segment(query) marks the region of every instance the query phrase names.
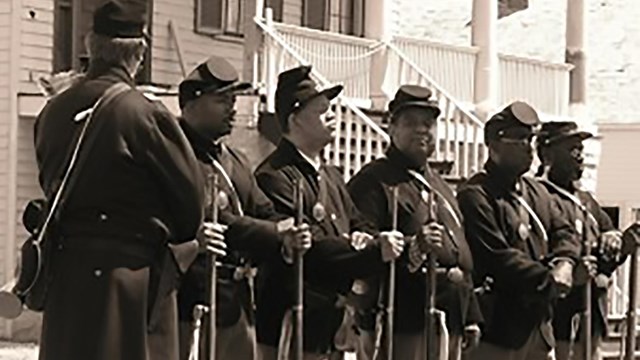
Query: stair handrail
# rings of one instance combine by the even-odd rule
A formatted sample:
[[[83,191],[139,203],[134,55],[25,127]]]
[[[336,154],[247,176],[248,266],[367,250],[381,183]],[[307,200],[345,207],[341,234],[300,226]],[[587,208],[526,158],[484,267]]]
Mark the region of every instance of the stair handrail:
[[[302,64],[309,64],[306,60],[281,37],[277,30],[267,25],[261,17],[255,15],[254,21],[259,28],[266,34],[268,35],[291,56],[297,61]],[[391,141],[389,135],[376,123],[365,114],[347,97],[340,93],[338,97],[340,104],[344,105],[363,121],[368,126],[378,135],[381,136],[383,141],[387,142]],[[332,83],[312,67],[311,73],[321,84],[323,86],[328,86]]]
[[[482,128],[484,127],[484,122],[471,112],[464,106],[453,96],[440,85],[401,50],[391,41],[386,41],[386,46],[396,54],[400,59],[408,64],[411,68],[428,82],[431,89],[441,93],[450,102],[477,125]]]

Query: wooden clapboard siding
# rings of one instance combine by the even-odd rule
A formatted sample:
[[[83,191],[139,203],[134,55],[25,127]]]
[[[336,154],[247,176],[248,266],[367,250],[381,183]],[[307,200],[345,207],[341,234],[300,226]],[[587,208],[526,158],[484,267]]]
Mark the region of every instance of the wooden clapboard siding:
[[[240,73],[242,69],[243,43],[241,38],[233,38],[228,36],[218,37],[213,37],[196,33],[194,28],[195,24],[195,1],[173,0],[155,0],[153,6],[152,31],[153,35],[152,48],[152,82],[171,85],[176,85],[183,79],[177,53],[169,31],[169,20],[172,20],[179,33],[180,45],[184,58],[187,73],[201,61],[214,54],[224,57],[230,61]]]
[[[283,0],[283,22],[286,23],[296,25],[301,25],[302,22],[303,0]]]
[[[32,91],[36,89],[35,82],[40,76],[50,74],[52,69],[53,49],[53,18],[54,0],[22,0],[22,7],[20,10],[20,49],[14,51],[20,51],[20,75],[19,79],[20,83],[20,91]]]
[[[8,214],[7,209],[9,196],[7,187],[9,170],[8,163],[8,150],[7,148],[10,119],[12,115],[11,108],[11,98],[10,93],[12,77],[11,78],[12,30],[12,2],[9,0],[0,1],[0,139],[4,139],[0,145],[0,194],[4,195],[0,197],[0,283],[4,283],[9,276],[9,265],[14,254],[8,232]],[[11,328],[9,322],[4,321],[0,321],[0,337],[6,337],[10,336]]]
[[[217,36],[202,35],[195,32],[195,1],[171,0],[154,0],[152,26],[153,39],[152,54],[152,82],[171,85],[176,85],[181,81],[182,76],[177,53],[173,41],[170,35],[168,24],[171,19],[179,32],[180,44],[186,67],[188,72],[201,61],[214,54],[224,57],[230,61],[241,74],[243,63],[243,38],[225,35]],[[295,25],[300,25],[302,16],[302,0],[283,0],[283,21]],[[250,8],[244,11],[252,11]]]
[[[43,195],[38,183],[38,172],[35,157],[35,151],[33,145],[33,132],[34,118],[28,117],[21,117],[18,121],[17,178],[17,184],[16,195],[17,199],[16,206],[16,246],[19,246],[26,238],[27,234],[22,225],[22,213],[27,202],[31,199],[37,198]]]

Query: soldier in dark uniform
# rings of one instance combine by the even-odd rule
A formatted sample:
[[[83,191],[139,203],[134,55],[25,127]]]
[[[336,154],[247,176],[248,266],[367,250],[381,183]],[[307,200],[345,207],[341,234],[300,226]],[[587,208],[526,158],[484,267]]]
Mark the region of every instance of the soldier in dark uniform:
[[[322,163],[319,158],[322,150],[333,139],[332,128],[335,124],[330,111],[330,102],[342,89],[341,85],[318,92],[314,81],[310,77],[311,67],[298,67],[279,74],[276,96],[276,112],[284,135],[276,150],[255,170],[258,184],[273,202],[277,212],[290,216],[294,215],[293,189],[298,179],[303,181],[304,220],[310,224],[313,237],[313,246],[305,256],[304,350],[306,359],[327,359],[334,350],[334,337],[342,321],[344,311],[338,300],[351,289],[353,279],[380,273],[384,267],[384,263],[401,255],[403,244],[402,235],[396,232],[384,232],[373,237],[372,226],[360,215],[350,198],[339,170]],[[292,271],[290,266],[272,266],[259,272],[259,283],[257,317],[257,332],[260,351],[263,359],[275,359],[277,354],[276,348],[282,339],[281,351],[289,345],[281,333],[283,319],[293,303]]]
[[[195,174],[198,170],[197,161],[175,118],[159,103],[152,102],[135,89],[133,78],[147,48],[143,30],[147,16],[146,1],[113,1],[107,2],[95,11],[92,31],[86,39],[91,59],[86,77],[49,101],[35,122],[35,147],[41,187],[50,201],[70,162],[70,155],[82,126],[76,115],[90,108],[114,84],[123,83],[130,87],[95,114],[80,154],[87,160],[78,164],[76,181],[67,188],[69,195],[56,226],[55,249],[51,259],[54,276],[45,303],[40,353],[40,360],[133,359],[160,359],[175,360],[178,356],[177,309],[175,293],[177,272],[188,267],[188,254],[197,251],[200,244],[194,240],[202,219],[203,183]],[[91,133],[99,127],[99,134]],[[222,234],[214,229],[216,236]]]
[[[409,246],[409,256],[396,269],[396,285],[394,331],[394,359],[425,359],[425,314],[427,280],[422,270],[427,251],[433,250],[437,256],[439,266],[443,270],[437,278],[437,307],[445,310],[447,326],[451,334],[450,343],[450,360],[459,359],[462,340],[465,329],[479,341],[479,330],[477,324],[481,319],[478,307],[469,305],[475,298],[471,276],[473,264],[470,250],[465,240],[461,214],[452,189],[427,162],[435,148],[436,134],[436,120],[441,112],[436,103],[430,99],[432,93],[428,88],[412,85],[403,85],[389,105],[390,119],[389,131],[391,143],[384,157],[376,160],[362,168],[350,181],[348,187],[355,204],[380,230],[391,229],[392,187],[398,187],[398,230],[414,239]],[[368,336],[362,337],[368,343],[362,348],[372,350],[375,308],[359,309],[364,314],[360,320],[361,331]],[[382,277],[378,276],[371,282],[363,282],[353,289],[369,299],[368,306],[374,306]],[[437,219],[430,219],[428,200],[431,191],[437,208]],[[364,359],[371,359],[372,353],[359,356]],[[469,343],[475,342],[470,336]],[[476,310],[468,316],[470,310]]]
[[[550,122],[542,125],[537,142],[537,153],[542,162],[539,173],[541,181],[560,203],[560,209],[567,220],[574,225],[583,242],[583,250],[587,241],[592,243],[591,255],[597,257],[597,276],[591,281],[592,301],[591,307],[592,321],[592,359],[599,359],[599,345],[606,334],[607,292],[610,277],[617,267],[627,258],[621,255],[622,238],[621,232],[616,229],[608,215],[604,212],[594,197],[587,191],[580,189],[579,184],[583,170],[583,141],[592,137],[591,133],[579,130],[575,122]],[[576,330],[572,326],[572,319],[585,311],[585,288],[587,281],[587,270],[579,266],[574,277],[574,287],[568,296],[558,302],[554,315],[553,326],[557,342],[556,353],[557,360],[567,360],[572,349],[574,360],[586,360],[585,355],[584,318]]]
[[[251,84],[238,82],[238,74],[231,64],[223,58],[213,56],[199,65],[179,85],[179,102],[183,117],[180,124],[195,151],[201,166],[202,177],[206,178],[215,172],[220,176],[220,191],[217,195],[220,206],[220,222],[226,226],[225,238],[226,244],[212,244],[213,250],[218,252],[220,264],[217,275],[216,320],[217,326],[216,359],[252,360],[256,358],[256,342],[253,321],[253,274],[252,267],[259,262],[283,262],[283,253],[293,253],[295,247],[302,245],[304,250],[312,244],[307,226],[293,227],[293,220],[269,221],[284,218],[275,213],[272,203],[258,187],[247,160],[243,154],[221,142],[221,138],[231,132],[235,112],[234,108],[236,92],[246,89]],[[207,304],[206,284],[209,280],[205,254],[201,254],[184,277],[178,295],[181,325],[181,358],[186,360],[192,339],[192,316],[195,304]],[[213,196],[212,189],[206,188],[207,200],[204,217],[210,222]]]
[[[574,229],[562,215],[555,199],[542,184],[524,175],[530,168],[533,158],[532,142],[539,119],[534,109],[522,102],[515,102],[492,117],[485,125],[485,141],[489,149],[489,159],[485,165],[485,171],[475,175],[461,188],[457,197],[464,219],[466,238],[472,251],[478,283],[492,283],[491,290],[485,292],[481,298],[485,323],[481,345],[470,355],[474,359],[547,359],[554,344],[553,332],[550,321],[553,303],[558,297],[566,295],[571,287],[573,267],[580,254],[580,245]]]

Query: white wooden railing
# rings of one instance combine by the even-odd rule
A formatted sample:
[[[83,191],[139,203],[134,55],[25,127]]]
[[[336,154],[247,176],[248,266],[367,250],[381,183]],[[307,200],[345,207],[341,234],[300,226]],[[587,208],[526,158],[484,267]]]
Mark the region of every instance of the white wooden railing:
[[[372,54],[382,49],[383,44],[374,40],[350,36],[280,23],[272,23],[274,27],[289,47],[317,69],[318,73],[323,74],[330,83],[340,83],[345,86],[344,95],[352,99],[357,100],[362,104],[370,103],[370,79]]]
[[[363,163],[379,155],[389,138],[377,123],[362,113],[359,109],[370,105],[373,55],[379,51],[385,51],[386,61],[385,78],[383,90],[391,98],[401,84],[422,84],[431,88],[443,111],[438,123],[438,139],[435,160],[454,162],[453,177],[468,177],[480,169],[487,155],[483,140],[483,123],[472,112],[474,68],[478,50],[473,47],[462,47],[409,38],[396,38],[389,42],[383,42],[273,22],[270,9],[266,9],[264,18],[261,14],[254,19],[264,35],[260,60],[259,82],[264,90],[269,111],[275,111],[274,100],[278,73],[302,64],[312,64],[314,76],[322,87],[341,82],[346,89],[334,105],[339,123],[337,139],[326,151],[326,156],[345,169],[346,178]],[[566,115],[568,106],[568,86],[570,65],[556,64],[511,56],[500,55],[500,68],[499,107],[516,99],[528,101],[540,112],[559,116]]]
[[[614,272],[612,276],[612,284],[609,289],[608,294],[609,303],[608,310],[608,316],[618,317],[625,316],[628,307],[629,281],[630,261],[627,261]]]
[[[413,61],[417,67],[425,73],[430,75],[433,80],[442,87],[448,90],[450,94],[460,101],[469,102],[473,102],[474,82],[474,70],[478,49],[474,47],[468,47],[456,46],[420,39],[401,37],[396,37],[392,40],[392,44],[409,59]]]
[[[571,65],[545,62],[531,59],[507,55],[499,55],[500,81],[498,103],[502,105],[507,104],[515,100],[524,100],[531,104],[540,112],[561,116],[568,115],[569,93],[569,73],[572,67]]]
[[[454,161],[454,166],[451,175],[457,178],[468,178],[480,169],[486,158],[487,152],[483,140],[483,122],[470,112],[469,107],[460,102],[424,71],[395,45],[393,43],[389,45],[387,76],[385,80],[385,86],[393,92],[402,84],[414,84],[426,86],[432,90],[442,112],[437,123],[437,135],[436,150],[434,156],[437,161]]]
[[[356,102],[343,92],[333,101],[333,108],[336,118],[336,133],[334,142],[328,145],[324,151],[325,160],[342,168],[345,182],[366,163],[382,155],[389,138],[385,131],[375,122],[363,113]],[[310,64],[298,51],[288,44],[283,35],[277,30],[272,21],[271,12],[267,9],[265,18],[255,17],[254,20],[265,36],[262,54],[262,68],[259,81],[266,89],[267,107],[270,112],[275,110],[274,99],[278,73],[300,65]],[[314,63],[311,76],[323,87],[330,86],[333,82],[326,78]]]

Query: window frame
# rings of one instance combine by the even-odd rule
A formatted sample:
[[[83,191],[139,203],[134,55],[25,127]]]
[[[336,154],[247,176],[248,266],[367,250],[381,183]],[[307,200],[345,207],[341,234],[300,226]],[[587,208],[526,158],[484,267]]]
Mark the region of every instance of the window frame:
[[[205,35],[212,36],[219,36],[244,37],[244,22],[249,19],[245,18],[247,10],[246,5],[244,0],[238,0],[236,4],[237,24],[235,27],[231,27],[229,13],[230,0],[195,0],[195,17],[194,32]],[[219,6],[221,10],[216,21],[220,26],[215,26],[203,24],[202,12],[203,10],[203,1],[214,1],[219,2]],[[271,0],[267,2],[270,6],[277,5],[274,9],[274,19],[281,22],[283,15],[284,0]]]
[[[195,9],[195,21],[194,30],[196,33],[208,35],[219,35],[224,34],[225,21],[226,15],[226,10],[227,0],[195,0],[196,4]],[[217,27],[211,25],[203,24],[203,1],[219,1],[221,9],[218,20],[220,25]]]
[[[319,30],[333,32],[351,36],[360,37],[364,37],[364,32],[365,0],[303,0],[302,7],[302,13],[301,26]],[[310,26],[309,16],[309,2],[312,1],[316,4],[321,1],[324,5],[322,24],[320,28],[316,26]],[[335,1],[339,2],[338,7],[339,11],[337,15],[338,25],[337,29],[332,28],[333,15],[332,10]],[[343,11],[345,8],[344,1],[350,1],[350,7],[351,17],[343,16]],[[350,25],[345,29],[344,19],[348,19]]]

